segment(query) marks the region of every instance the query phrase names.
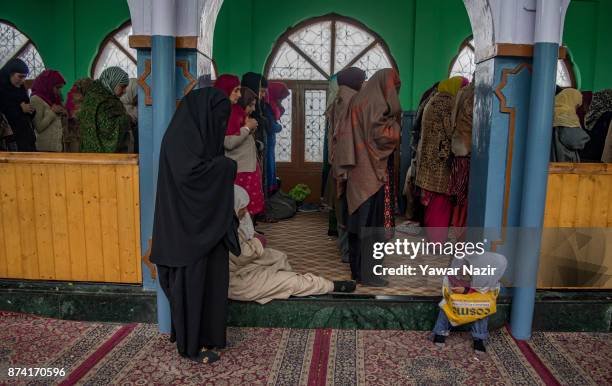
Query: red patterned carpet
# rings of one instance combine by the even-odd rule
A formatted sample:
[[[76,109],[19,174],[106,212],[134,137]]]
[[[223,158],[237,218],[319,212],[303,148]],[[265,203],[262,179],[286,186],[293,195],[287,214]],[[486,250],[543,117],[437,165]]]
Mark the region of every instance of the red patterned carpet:
[[[427,332],[399,331],[318,330],[252,328],[228,328],[229,348],[223,351],[221,360],[211,365],[199,365],[180,358],[166,335],[158,333],[155,325],[140,324],[124,325],[62,321],[0,311],[0,384],[124,385],[146,384],[153,385],[392,385],[449,385],[453,384],[506,385],[612,385],[612,340],[610,334],[572,333],[537,333],[529,344],[517,344],[505,329],[493,332],[488,345],[489,354],[478,359],[472,354],[469,336],[463,332],[451,335],[445,348],[439,349],[429,342]],[[9,377],[9,367],[64,368],[65,377]]]

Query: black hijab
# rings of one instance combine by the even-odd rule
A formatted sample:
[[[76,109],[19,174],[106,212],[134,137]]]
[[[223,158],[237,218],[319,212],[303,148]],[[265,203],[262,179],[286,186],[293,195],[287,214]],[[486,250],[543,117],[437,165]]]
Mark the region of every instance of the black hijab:
[[[242,77],[241,82],[241,86],[249,88],[256,94],[258,102],[256,104],[256,108],[252,115],[253,118],[257,120],[258,124],[258,129],[255,133],[255,139],[263,143],[265,148],[267,145],[266,134],[270,131],[270,123],[266,118],[264,112],[266,108],[270,108],[264,100],[259,99],[259,94],[260,88],[267,88],[268,84],[267,79],[260,74],[252,72],[247,72]]]
[[[346,86],[356,91],[360,91],[363,84],[366,79],[367,75],[365,71],[356,67],[348,67],[338,72],[337,77],[337,81],[339,86]]]
[[[246,72],[242,77],[241,82],[241,86],[247,87],[254,91],[258,96],[261,87],[266,88],[268,87],[268,83],[266,78],[259,74],[252,72]]]
[[[222,92],[213,88],[204,88],[191,91],[180,104],[172,119],[162,141],[160,155],[153,234],[151,261],[157,264],[173,267],[188,266],[205,257],[231,232],[235,232],[234,221],[233,183],[237,169],[236,162],[224,156],[223,143],[230,111],[230,102]]]
[[[25,86],[15,87],[10,81],[11,75],[15,73],[30,73],[27,65],[20,59],[10,59],[0,70],[0,110],[5,116],[12,129],[14,136],[13,140],[17,142],[18,151],[35,151],[35,143],[36,139],[31,121],[33,114],[25,114],[21,108],[21,103],[30,103],[30,101]]]

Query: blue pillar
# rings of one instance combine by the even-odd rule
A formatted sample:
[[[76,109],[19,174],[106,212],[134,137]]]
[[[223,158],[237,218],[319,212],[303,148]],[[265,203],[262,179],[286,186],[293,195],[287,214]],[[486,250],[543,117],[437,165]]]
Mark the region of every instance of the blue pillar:
[[[521,224],[515,275],[515,289],[511,314],[511,321],[512,333],[515,338],[523,340],[530,338],[533,317],[540,248],[546,196],[546,188],[550,155],[553,111],[554,103],[556,76],[556,69],[559,47],[558,43],[536,43],[534,48],[533,69],[528,127],[527,131],[526,146],[525,171],[524,176],[520,226]]]
[[[152,40],[151,65],[152,77],[153,126],[152,156],[151,160],[153,180],[157,181],[161,143],[164,134],[173,115],[176,106],[175,89],[175,36],[167,36],[153,35]],[[156,286],[158,322],[160,331],[166,333],[170,332],[170,310],[168,300],[159,285],[159,279]]]

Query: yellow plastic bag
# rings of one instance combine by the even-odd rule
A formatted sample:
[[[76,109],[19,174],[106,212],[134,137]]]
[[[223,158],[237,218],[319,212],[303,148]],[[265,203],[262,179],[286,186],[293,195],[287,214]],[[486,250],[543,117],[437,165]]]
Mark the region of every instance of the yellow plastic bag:
[[[499,288],[494,289],[483,293],[477,292],[466,294],[458,294],[451,291],[445,279],[443,290],[444,299],[439,303],[440,308],[444,311],[452,326],[457,326],[473,322],[493,314],[496,312],[496,300],[499,293]]]

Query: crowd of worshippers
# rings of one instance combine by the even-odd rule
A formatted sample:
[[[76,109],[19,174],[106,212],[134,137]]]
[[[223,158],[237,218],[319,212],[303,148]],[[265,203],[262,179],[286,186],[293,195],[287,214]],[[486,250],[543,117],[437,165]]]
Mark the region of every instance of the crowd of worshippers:
[[[171,316],[171,341],[176,342],[179,355],[198,362],[211,362],[219,359],[219,350],[226,347],[227,299],[265,303],[273,299],[355,291],[356,281],[332,281],[310,273],[300,274],[293,271],[285,253],[267,246],[265,235],[257,232],[251,218],[262,212],[267,190],[274,189],[273,158],[265,151],[275,144],[269,132],[282,129],[269,126],[282,116],[281,99],[289,93],[285,85],[269,83],[260,74],[248,73],[241,78],[227,74],[222,75],[209,87],[198,88],[187,94],[177,109],[162,140],[161,147],[150,261],[156,264],[161,288],[169,300]],[[359,259],[359,250],[371,239],[361,233],[362,226],[372,224],[383,226],[389,193],[389,157],[398,148],[400,132],[399,76],[395,70],[383,69],[374,74],[365,85],[365,71],[352,68],[337,74],[338,92],[328,112],[336,142],[330,151],[338,194],[334,193],[335,200],[345,203],[349,231],[351,247],[358,260],[352,264],[353,278],[364,284],[377,284],[371,276],[372,269]],[[266,118],[268,108],[272,115]]]
[[[474,84],[462,77],[452,77],[435,84],[423,94],[415,117],[411,140],[412,148],[412,158],[407,174],[403,191],[407,201],[406,217],[425,227],[429,238],[433,241],[445,241],[448,235],[447,227],[466,227],[468,190],[472,137],[474,98]],[[612,88],[596,92],[580,91],[573,88],[557,88],[554,108],[550,157],[551,162],[612,162]]]
[[[59,72],[51,69],[46,69],[32,81],[30,91],[25,87],[29,69],[25,62],[19,59],[10,59],[0,70],[0,151],[27,152],[76,152],[99,153],[138,153],[137,79],[128,79],[128,74],[119,67],[110,67],[104,70],[98,79],[85,78],[77,80],[68,92],[65,103],[61,93],[67,82]]]

